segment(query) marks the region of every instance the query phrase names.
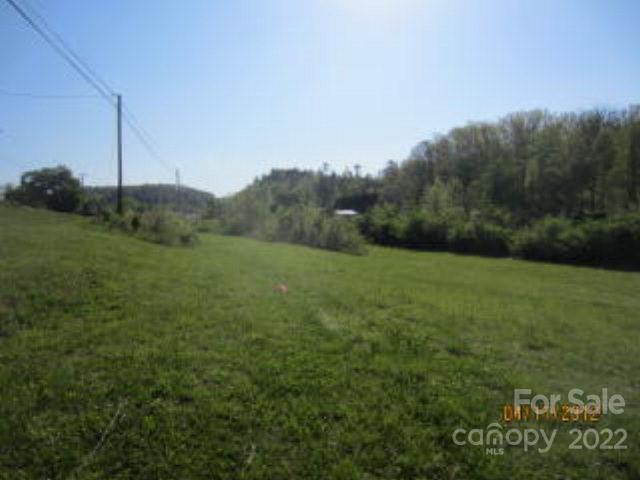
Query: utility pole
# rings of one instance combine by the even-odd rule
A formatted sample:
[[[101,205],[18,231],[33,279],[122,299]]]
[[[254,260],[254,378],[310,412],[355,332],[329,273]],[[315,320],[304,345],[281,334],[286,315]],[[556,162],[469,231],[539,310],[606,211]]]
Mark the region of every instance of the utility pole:
[[[118,171],[117,201],[117,213],[122,215],[123,211],[122,198],[122,98],[120,94],[117,94],[117,149]]]

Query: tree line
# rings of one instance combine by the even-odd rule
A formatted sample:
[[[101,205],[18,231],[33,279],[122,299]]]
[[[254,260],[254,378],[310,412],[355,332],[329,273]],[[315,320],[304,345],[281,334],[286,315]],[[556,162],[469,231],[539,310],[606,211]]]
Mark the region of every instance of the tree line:
[[[362,175],[358,166],[338,174],[325,165],[317,171],[299,170],[272,170],[235,195],[211,201],[206,215],[224,232],[291,241],[287,225],[304,225],[319,246],[324,246],[322,225],[334,217],[334,209],[352,209],[361,213],[356,221],[339,221],[343,224],[354,224],[362,236],[375,243],[414,248],[437,249],[498,255],[515,255],[533,259],[600,264],[639,264],[640,231],[637,220],[640,201],[640,108],[634,106],[624,110],[591,110],[579,113],[554,114],[540,110],[510,114],[495,122],[471,123],[419,143],[403,162],[390,161],[378,175]],[[345,227],[345,238],[354,235],[350,227]]]
[[[200,219],[198,229],[302,244],[354,253],[363,253],[365,240],[382,245],[494,255],[510,255],[532,259],[601,265],[640,266],[640,107],[633,106],[623,110],[591,110],[578,113],[554,114],[540,110],[510,114],[495,122],[474,122],[417,144],[403,162],[390,161],[377,175],[363,175],[359,166],[337,173],[326,164],[316,171],[295,169],[274,169],[232,196],[221,198],[193,189],[162,185],[147,185],[124,188],[128,212],[140,213],[159,207]],[[154,216],[128,215],[129,220],[115,219],[111,210],[115,195],[114,187],[82,187],[69,169],[61,166],[23,173],[20,185],[6,190],[5,197],[10,201],[54,209],[103,216],[136,232],[140,225],[161,225]],[[360,213],[356,218],[344,218],[334,214],[337,209],[350,209]],[[175,217],[169,224],[180,223]]]
[[[116,202],[117,188],[112,186],[83,186],[70,169],[62,165],[23,172],[18,186],[7,185],[4,194],[7,200],[21,204],[64,212],[75,212],[94,216],[100,211],[114,210]],[[186,215],[202,215],[214,195],[210,193],[184,186],[179,187],[168,184],[142,184],[122,187],[126,210],[142,211],[152,209],[163,209]]]
[[[4,197],[6,201],[38,208],[45,208],[61,212],[74,213],[95,217],[97,221],[111,229],[115,229],[152,242],[170,245],[192,245],[198,242],[193,221],[184,217],[193,217],[202,214],[213,194],[186,187],[177,188],[172,185],[144,185],[124,187],[124,211],[122,215],[115,214],[116,187],[83,187],[69,168],[60,165],[26,172],[21,175],[20,183],[17,187],[7,186]]]
[[[640,180],[640,107],[633,107],[622,111],[593,110],[581,113],[556,114],[540,111],[511,114],[494,123],[473,123],[417,145],[407,160],[400,164],[389,162],[380,181],[382,200],[404,208],[427,206],[438,200],[434,196],[446,196],[467,213],[474,210],[484,212],[499,209],[509,216],[513,225],[523,225],[535,219],[550,215],[577,219],[598,217],[638,209]]]

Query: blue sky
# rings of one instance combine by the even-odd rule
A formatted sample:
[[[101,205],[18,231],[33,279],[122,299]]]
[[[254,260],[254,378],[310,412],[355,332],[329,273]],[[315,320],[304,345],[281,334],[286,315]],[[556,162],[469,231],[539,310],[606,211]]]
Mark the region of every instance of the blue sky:
[[[154,140],[162,159],[180,168],[183,183],[222,195],[239,189],[273,167],[319,168],[325,161],[338,171],[360,163],[366,172],[377,173],[389,159],[402,160],[417,142],[469,121],[492,120],[513,111],[545,107],[552,111],[579,110],[595,107],[621,107],[640,102],[640,1],[570,0],[185,0],[180,2],[159,0],[28,0],[87,62],[118,91]],[[115,179],[114,112],[102,99],[36,99],[0,94],[0,183],[16,182],[22,169],[65,163],[92,184],[113,184]],[[4,3],[0,0],[0,87],[1,91],[64,95],[90,95],[95,92]],[[125,131],[125,183],[172,182],[174,173],[149,156],[129,131]]]

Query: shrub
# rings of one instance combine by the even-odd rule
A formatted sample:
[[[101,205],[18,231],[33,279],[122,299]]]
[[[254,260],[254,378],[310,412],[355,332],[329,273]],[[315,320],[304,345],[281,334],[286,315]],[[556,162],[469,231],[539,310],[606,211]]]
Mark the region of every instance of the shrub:
[[[303,206],[279,209],[275,216],[276,222],[268,239],[284,241],[353,254],[361,254],[365,253],[364,241],[354,224],[349,220],[330,215],[318,208]]]
[[[467,220],[459,213],[434,214],[421,210],[415,210],[408,213],[400,213],[388,207],[372,210],[360,224],[363,233],[372,241],[386,245],[394,245],[420,249],[435,250],[447,250],[500,256],[509,254],[511,234],[510,229],[479,219]]]
[[[196,243],[197,237],[195,230],[191,224],[177,215],[167,211],[151,211],[140,214],[140,219],[139,223],[142,236],[151,241],[167,245],[192,245]]]
[[[405,246],[413,248],[444,250],[448,248],[448,223],[445,217],[429,215],[421,211],[415,211],[408,215],[403,233],[403,237],[401,243]]]
[[[353,254],[361,255],[365,253],[365,242],[354,224],[347,219],[343,219],[336,217],[328,217],[322,222],[320,232],[320,242],[319,247],[337,251],[341,251]]]
[[[232,235],[243,235],[269,241],[279,241],[306,245],[353,254],[365,254],[365,242],[354,224],[349,220],[336,217],[319,208],[306,205],[296,205],[288,207],[281,207],[271,211],[257,207],[249,202],[242,204],[239,197],[233,206],[221,210],[217,223],[220,233]]]
[[[576,250],[580,249],[580,234],[571,231],[574,227],[570,220],[561,218],[547,217],[518,232],[515,238],[513,253],[526,259],[531,259],[549,261],[576,261]]]
[[[476,253],[497,256],[505,256],[509,254],[510,250],[510,233],[508,229],[494,224],[479,221],[455,222],[449,227],[447,238],[449,248],[453,251],[465,253]]]
[[[640,213],[623,215],[591,222],[585,223],[582,229],[585,239],[582,250],[582,261],[593,264],[636,267],[640,265]]]
[[[195,224],[195,228],[197,232],[206,233],[222,233],[222,225],[218,219],[199,219]]]
[[[101,211],[105,208],[102,202],[98,198],[92,197],[85,197],[78,208],[78,213],[84,216],[95,216],[99,215]]]
[[[635,267],[640,265],[640,214],[627,214],[610,218],[577,223],[558,218],[546,218],[519,232],[516,237],[513,253],[527,259],[609,266],[622,266]]]
[[[109,228],[113,229],[117,229],[126,233],[133,233],[132,220],[134,215],[130,212],[128,212],[123,215],[119,215],[115,213],[106,211],[106,214],[99,219],[104,219],[109,227]]]
[[[404,220],[398,211],[393,207],[389,205],[381,205],[373,208],[360,220],[359,224],[360,230],[366,238],[375,243],[383,245],[400,245],[404,242],[405,230],[405,224]]]
[[[122,215],[110,214],[106,216],[102,216],[102,220],[106,221],[110,228],[115,228],[121,231],[135,235],[143,239],[156,243],[173,246],[181,245],[186,246],[194,245],[197,241],[197,235],[193,225],[177,215],[167,211],[150,211],[138,213],[129,211]]]

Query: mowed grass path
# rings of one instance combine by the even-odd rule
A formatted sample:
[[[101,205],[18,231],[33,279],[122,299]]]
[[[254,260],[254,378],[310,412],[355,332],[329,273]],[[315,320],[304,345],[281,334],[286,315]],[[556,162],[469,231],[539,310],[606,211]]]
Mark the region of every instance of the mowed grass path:
[[[249,239],[204,235],[196,248],[168,248],[109,232],[80,217],[0,206],[0,479],[195,479],[366,478],[639,478],[640,324],[640,274],[457,255],[372,248],[365,258],[288,245],[263,243]],[[596,425],[628,428],[627,451],[568,451],[568,431],[547,455],[508,448],[503,456],[487,456],[481,447],[454,445],[450,434],[457,428],[483,428],[499,417],[500,405],[511,401],[514,387],[533,389],[537,393],[566,393],[575,386],[593,394],[605,387],[626,397],[627,410]],[[287,295],[274,291],[276,282],[289,286]]]

